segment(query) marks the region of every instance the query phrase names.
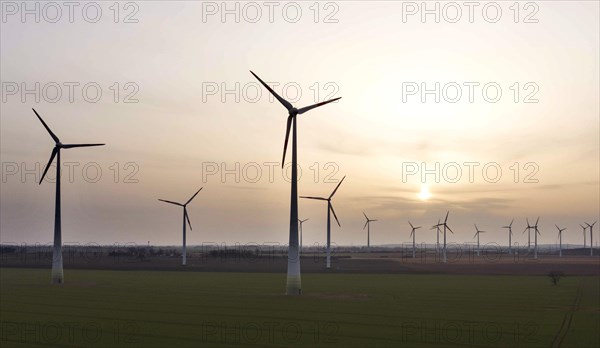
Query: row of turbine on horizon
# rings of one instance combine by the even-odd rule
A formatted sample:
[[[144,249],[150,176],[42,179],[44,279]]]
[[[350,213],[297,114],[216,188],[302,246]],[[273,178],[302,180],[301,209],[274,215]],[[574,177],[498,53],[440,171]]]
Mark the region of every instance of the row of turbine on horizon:
[[[442,224],[438,219],[438,223],[430,228],[437,230],[437,237],[436,250],[439,250],[439,236],[441,232],[440,227],[443,227],[443,262],[447,262],[446,247],[446,230],[454,233],[447,224],[449,210]],[[534,230],[534,259],[538,259],[538,249],[537,236],[541,234],[538,228],[539,216],[534,225],[531,225],[527,217],[526,219],[527,225],[523,232],[523,234],[528,231],[528,252],[531,251],[531,230]],[[414,226],[409,220],[408,222],[411,228],[410,238],[412,236],[413,250],[413,258],[416,257],[415,231],[422,226]],[[511,224],[501,227],[508,229],[508,245],[509,249],[507,253],[512,254],[512,226],[514,219],[509,223]],[[477,256],[480,256],[480,233],[484,233],[487,231],[480,230],[475,223],[474,226],[476,231],[473,238],[477,238]],[[593,256],[593,227],[597,221],[595,221],[591,224],[585,222],[590,231],[590,256]],[[566,228],[561,228],[555,224],[558,231],[559,247],[559,256],[562,257],[562,232],[566,230]],[[585,235],[586,227],[580,224],[584,231],[584,249],[586,246],[586,242]]]

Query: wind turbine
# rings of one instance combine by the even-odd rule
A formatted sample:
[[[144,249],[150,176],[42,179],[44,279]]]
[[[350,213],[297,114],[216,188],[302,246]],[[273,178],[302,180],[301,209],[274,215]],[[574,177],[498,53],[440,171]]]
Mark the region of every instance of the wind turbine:
[[[480,254],[480,233],[484,232],[486,231],[479,230],[475,223],[474,225],[476,229],[476,232],[474,236],[474,238],[477,237],[477,256],[481,255]]]
[[[45,168],[42,176],[39,182],[40,185],[49,169],[49,168],[55,157],[57,158],[56,171],[56,181],[55,185],[56,189],[55,196],[55,212],[54,235],[52,270],[52,283],[57,284],[61,284],[64,282],[63,271],[62,248],[61,221],[61,196],[60,185],[61,181],[60,168],[60,153],[61,149],[67,149],[81,147],[101,146],[106,144],[62,144],[59,139],[50,129],[35,109],[31,108],[49,134],[55,142],[55,146],[52,151],[50,158]]]
[[[440,224],[441,223],[439,223],[433,227],[436,227],[443,226],[444,245],[443,248],[443,262],[446,263],[447,261],[447,257],[446,238],[446,230],[449,230],[452,234],[453,232],[447,224],[448,214],[449,216],[449,211],[448,211],[445,218],[444,222]]]
[[[537,259],[538,251],[537,238],[538,234],[541,235],[541,234],[538,229],[538,225],[539,219],[541,217],[538,217],[534,226],[533,225],[535,240],[534,259]]]
[[[439,245],[440,225],[440,219],[438,219],[438,223],[429,229],[436,229],[436,253],[439,253]]]
[[[567,229],[565,228],[560,228],[555,224],[556,227],[558,231],[559,243],[559,256],[562,257],[562,232]]]
[[[302,251],[302,245],[303,247],[302,238],[302,224],[308,220],[310,219],[308,218],[303,220],[299,219],[298,220],[299,225],[300,241],[300,251]]]
[[[593,227],[596,223],[598,221],[595,221],[595,222],[590,225],[590,224],[586,222],[586,224],[589,228],[590,232],[590,256],[593,256]]]
[[[512,252],[512,243],[511,238],[513,233],[512,232],[512,225],[514,221],[514,218],[508,226],[504,226],[501,228],[507,228],[509,231],[509,254],[513,253]]]
[[[370,223],[378,220],[374,219],[369,219],[365,213],[363,212],[364,217],[365,215],[366,221],[366,222],[363,228],[363,231],[366,227],[368,232],[367,237],[367,244],[369,252],[370,250]]]
[[[530,231],[535,227],[531,225],[530,224],[527,217],[526,219],[527,223],[527,227],[524,229],[523,233],[528,232],[528,254],[531,250],[531,244]]]
[[[304,113],[312,109],[332,102],[342,98],[336,98],[323,102],[318,103],[298,109],[294,107],[287,101],[281,97],[274,91],[254,73],[250,71],[252,75],[258,79],[261,83],[287,110],[288,114],[282,164],[282,169],[284,164],[290,129],[292,129],[292,164],[290,218],[289,240],[286,295],[301,295],[301,281],[300,264],[298,242],[298,206],[297,183],[297,137],[296,116]]]
[[[331,203],[331,200],[345,178],[345,175],[341,180],[328,198],[318,197],[304,196],[300,196],[300,198],[327,201],[327,235],[326,258],[326,267],[331,269],[330,256],[331,256],[330,251],[331,220],[330,219],[332,212],[334,216],[339,227],[341,226]]]
[[[411,235],[410,235],[413,239],[413,258],[416,258],[416,254],[415,239],[415,235],[416,235],[415,231],[420,228],[422,227],[420,226],[416,226],[418,227],[413,226],[411,222],[409,220],[408,222],[412,229],[411,231]]]
[[[582,227],[583,231],[583,236],[584,244],[583,246],[585,249],[586,245],[586,234],[585,234],[587,227],[581,224],[578,224]]]
[[[186,221],[190,228],[191,231],[192,229],[191,222],[190,222],[187,211],[187,206],[196,196],[202,189],[201,187],[187,202],[183,204],[172,201],[167,200],[159,199],[158,200],[163,202],[172,204],[183,207],[183,244],[182,261],[182,265],[185,266],[186,264]]]

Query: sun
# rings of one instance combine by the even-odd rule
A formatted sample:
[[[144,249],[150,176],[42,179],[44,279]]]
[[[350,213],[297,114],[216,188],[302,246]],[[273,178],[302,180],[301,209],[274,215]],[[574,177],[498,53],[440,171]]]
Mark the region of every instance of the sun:
[[[421,187],[421,190],[419,194],[418,195],[419,198],[424,201],[429,199],[431,197],[431,193],[429,191],[429,187],[425,184],[424,183]]]

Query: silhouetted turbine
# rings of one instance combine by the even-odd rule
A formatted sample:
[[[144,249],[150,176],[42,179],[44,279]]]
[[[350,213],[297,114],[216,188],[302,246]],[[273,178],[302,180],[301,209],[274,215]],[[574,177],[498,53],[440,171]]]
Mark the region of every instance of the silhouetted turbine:
[[[369,252],[370,250],[370,223],[378,220],[374,219],[369,219],[365,213],[363,211],[363,214],[366,220],[366,222],[363,228],[363,231],[366,227],[367,229],[367,245]]]
[[[187,211],[187,206],[196,196],[202,189],[201,187],[187,202],[183,204],[177,202],[161,199],[157,199],[163,202],[172,204],[183,207],[183,231],[182,240],[183,238],[182,247],[182,265],[185,266],[186,264],[186,221],[192,231],[191,221],[190,223]]]
[[[447,261],[447,257],[446,238],[446,229],[453,233],[453,232],[447,224],[448,214],[449,216],[449,211],[448,211],[446,216],[444,222],[440,224],[441,223],[439,223],[433,227],[436,227],[443,226],[443,236],[444,238],[443,243],[444,241],[443,250],[443,262],[446,263]]]
[[[440,223],[441,219],[438,219],[438,223],[430,228],[430,230],[432,229],[436,229],[436,253],[439,253],[439,236],[441,231],[439,225],[440,227]]]
[[[538,255],[538,249],[537,240],[537,236],[542,234],[538,231],[538,226],[539,218],[541,217],[538,217],[534,226],[533,225],[535,240],[534,259],[537,259]]]
[[[298,216],[297,173],[297,137],[296,116],[304,113],[312,109],[332,102],[342,98],[336,98],[298,109],[294,107],[287,101],[281,97],[274,91],[254,73],[250,71],[253,76],[258,79],[263,86],[286,108],[288,112],[286,131],[282,163],[282,168],[284,164],[290,129],[292,129],[292,167],[291,190],[290,219],[287,277],[286,294],[291,295],[301,295],[301,277],[298,238]]]
[[[416,252],[415,237],[416,233],[414,232],[418,229],[422,227],[420,226],[416,226],[418,227],[413,226],[411,222],[409,221],[408,220],[409,225],[410,225],[412,230],[411,231],[411,235],[410,235],[413,239],[413,258],[416,258]]]
[[[341,227],[340,223],[336,215],[332,205],[331,200],[345,178],[345,175],[341,180],[328,198],[307,196],[300,196],[300,198],[318,200],[327,201],[327,234],[326,257],[326,268],[331,268],[330,255],[331,225],[329,220],[332,212],[339,227]]]
[[[511,238],[513,233],[512,230],[512,225],[514,221],[514,218],[508,226],[504,226],[501,228],[507,228],[509,231],[508,238],[509,236],[509,254],[513,253],[512,252],[512,243]]]
[[[584,242],[583,247],[585,248],[587,244],[586,243],[586,231],[587,227],[581,224],[578,224],[582,227],[583,231],[583,240]]]
[[[480,233],[485,233],[485,231],[479,230],[476,224],[474,224],[475,228],[476,228],[476,232],[474,236],[474,239],[476,236],[477,240],[477,256],[481,255],[480,254]]]
[[[596,223],[598,221],[595,221],[595,222],[590,225],[590,224],[586,222],[586,225],[589,227],[590,231],[590,256],[593,256],[593,227]]]
[[[531,249],[531,245],[530,230],[534,228],[535,227],[529,224],[528,218],[526,218],[527,226],[523,232],[524,234],[527,230],[528,234],[528,253],[529,253]]]
[[[559,245],[559,256],[562,257],[562,232],[567,229],[565,228],[560,228],[555,224],[556,227],[558,231]]]
[[[298,220],[299,225],[300,243],[300,250],[301,252],[303,247],[302,236],[302,227],[303,223],[310,219],[308,218],[303,220],[299,219]]]
[[[55,146],[52,151],[50,158],[45,168],[42,176],[39,182],[41,184],[49,168],[55,157],[57,158],[56,173],[55,213],[54,236],[52,268],[52,283],[59,284],[64,283],[63,271],[62,248],[61,223],[61,204],[60,185],[61,181],[60,168],[60,153],[61,149],[67,149],[81,147],[101,146],[106,144],[62,144],[59,139],[50,129],[38,113],[32,108],[33,111],[45,128],[55,142]]]

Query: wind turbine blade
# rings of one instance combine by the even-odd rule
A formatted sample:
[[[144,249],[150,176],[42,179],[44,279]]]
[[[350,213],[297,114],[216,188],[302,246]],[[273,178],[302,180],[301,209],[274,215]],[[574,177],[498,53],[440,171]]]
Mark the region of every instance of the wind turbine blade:
[[[292,121],[292,116],[288,116],[287,120],[286,133],[285,137],[283,153],[282,164],[282,168],[283,168],[285,161],[286,154],[289,137],[290,130]]]
[[[322,102],[298,109],[298,114],[302,114],[310,110],[321,106],[338,100],[342,98],[340,97],[326,101]]]
[[[184,214],[188,224],[190,228],[190,230],[192,230],[192,226],[188,215],[186,207],[184,205]]]
[[[70,148],[83,147],[90,147],[99,146],[103,146],[106,144],[102,144],[96,143],[98,144],[66,144],[61,146],[61,147],[66,149]]]
[[[514,219],[512,219],[510,224],[508,225],[511,227],[514,221]]]
[[[42,176],[39,182],[39,184],[41,184],[48,170],[58,151],[58,147],[54,147],[51,153],[51,155],[49,161],[46,166]]]
[[[527,224],[527,226],[530,226],[530,224],[528,220],[528,218],[526,218]]]
[[[411,232],[410,237],[412,237],[414,233],[414,228]]]
[[[302,220],[300,220],[301,223],[305,222],[309,220],[309,218]]]
[[[36,110],[32,108],[32,109],[45,128],[48,132],[55,142],[55,143],[59,143],[60,141],[58,137],[53,133],[41,117],[37,112]]]
[[[189,204],[196,196],[203,188],[202,186],[188,201],[183,205],[185,205]]]
[[[412,229],[413,228],[414,230],[414,227],[410,221],[408,221],[408,222]]]
[[[559,230],[561,229],[555,224],[555,227]]]
[[[377,219],[372,219],[374,220],[370,220],[371,222],[378,221]]]
[[[446,223],[448,218],[449,212],[450,211],[448,211],[445,218],[444,223]]]
[[[300,196],[300,198],[308,199],[321,200],[327,201],[327,199],[325,198],[320,197],[304,196]]]
[[[335,219],[339,227],[341,227],[341,225],[339,221],[333,208],[332,204],[329,204],[329,207],[334,216]]]
[[[346,176],[344,176],[340,181],[334,190],[329,197],[330,200],[334,195],[344,180]]]
[[[176,202],[175,202],[167,200],[159,199],[158,200],[160,201],[176,205],[181,206],[182,206],[184,205]]]
[[[452,233],[454,233],[450,227],[446,225],[446,228]]]
[[[363,228],[363,231],[367,226],[369,222],[368,219]]]
[[[540,218],[539,216],[536,221],[535,226],[537,226]]]
[[[368,221],[369,219],[363,211],[363,214]]]
[[[420,226],[416,227],[413,228],[416,229],[414,230],[419,229],[422,227]]]
[[[473,238],[476,238],[478,233],[477,231],[476,233],[475,233]]]
[[[250,71],[254,77],[258,79],[265,88],[285,107],[288,111],[294,108],[293,107],[293,106],[287,101],[281,97],[273,90],[262,80],[255,74],[250,70]]]

